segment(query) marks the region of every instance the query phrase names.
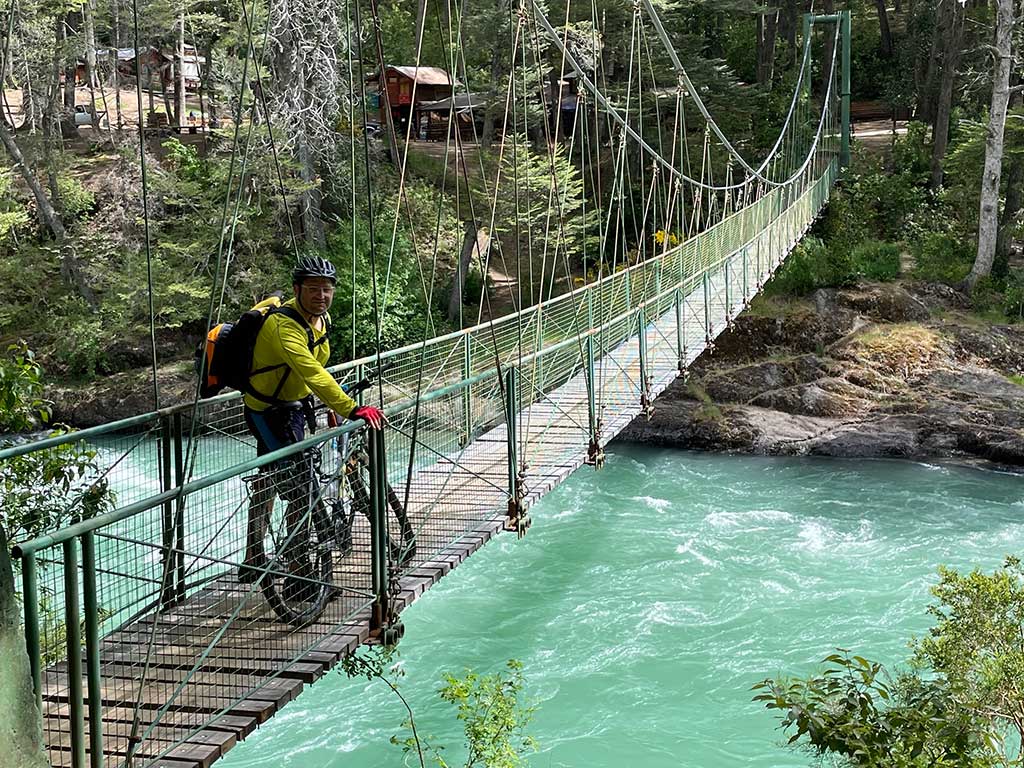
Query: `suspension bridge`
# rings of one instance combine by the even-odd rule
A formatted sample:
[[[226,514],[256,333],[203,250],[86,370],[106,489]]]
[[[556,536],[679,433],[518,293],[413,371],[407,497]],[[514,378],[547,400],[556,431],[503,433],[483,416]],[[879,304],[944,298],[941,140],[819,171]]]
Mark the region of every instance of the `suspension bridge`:
[[[222,396],[0,451],[0,462],[83,443],[98,451],[85,488],[116,488],[116,505],[93,515],[77,514],[72,521],[12,549],[20,573],[26,642],[48,752],[53,766],[206,768],[360,645],[399,637],[401,610],[503,529],[525,534],[530,506],[584,463],[601,467],[604,445],[633,419],[649,411],[658,395],[705,351],[781,265],[820,212],[849,153],[849,14],[807,17],[803,62],[786,122],[770,155],[756,167],[747,163],[712,119],[676,55],[653,7],[646,1],[635,10],[633,22],[661,40],[678,80],[662,122],[680,126],[683,102],[694,102],[705,120],[703,170],[696,175],[673,130],[670,149],[643,130],[639,74],[623,101],[610,102],[537,8],[532,17],[578,76],[589,105],[611,127],[617,173],[599,208],[602,247],[609,242],[613,217],[621,217],[627,146],[648,173],[642,232],[662,232],[656,254],[630,261],[622,237],[618,254],[602,253],[600,274],[542,302],[456,332],[332,368],[339,383],[353,383],[375,368],[390,424],[380,437],[371,434],[365,456],[369,506],[352,519],[350,546],[320,537],[333,550],[327,570],[306,578],[331,587],[322,609],[298,622],[283,621],[258,584],[238,581],[251,495],[248,480],[267,465],[313,451],[326,487],[340,487],[348,462],[342,446],[359,434],[360,424],[321,428],[299,444],[256,459],[237,395]],[[821,97],[811,97],[812,31],[831,42]],[[392,495],[402,504],[416,549],[386,546],[398,533],[389,506]],[[730,173],[717,185],[709,177],[711,150],[728,156]]]

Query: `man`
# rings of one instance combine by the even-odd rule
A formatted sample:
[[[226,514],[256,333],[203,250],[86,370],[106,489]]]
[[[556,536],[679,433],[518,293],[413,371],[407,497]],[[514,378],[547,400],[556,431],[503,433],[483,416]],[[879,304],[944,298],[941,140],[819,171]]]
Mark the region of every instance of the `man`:
[[[326,333],[330,323],[328,313],[336,287],[336,270],[329,261],[315,256],[301,258],[293,271],[293,298],[269,311],[256,339],[250,371],[249,386],[244,398],[244,416],[248,429],[257,441],[258,456],[304,440],[307,415],[311,416],[311,392],[342,417],[363,420],[373,429],[381,429],[384,422],[382,410],[371,406],[360,406],[344,392],[325,367],[331,353]],[[268,515],[275,495],[279,493],[288,505],[286,516],[288,530],[298,550],[302,544],[297,534],[307,518],[308,505],[313,497],[308,462],[299,453],[290,460],[267,467],[257,480],[249,513],[245,558],[238,575],[241,581],[254,582],[266,564],[262,546]]]

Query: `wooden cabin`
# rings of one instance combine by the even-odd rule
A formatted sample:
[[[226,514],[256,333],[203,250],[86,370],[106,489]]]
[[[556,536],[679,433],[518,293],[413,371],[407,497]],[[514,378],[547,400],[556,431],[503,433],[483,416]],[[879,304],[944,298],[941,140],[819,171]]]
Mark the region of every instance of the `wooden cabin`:
[[[445,141],[450,134],[454,137],[456,130],[462,140],[471,142],[478,140],[482,132],[485,112],[487,107],[486,93],[459,93],[444,99],[421,103],[418,108],[420,122],[418,136],[421,140],[438,141]]]
[[[194,46],[185,45],[184,56],[180,65],[176,51],[151,48],[144,49],[140,52],[138,65],[143,77],[143,87],[157,90],[166,89],[173,91],[176,81],[177,67],[182,66],[186,89],[198,89],[201,83],[202,72],[206,65],[206,58],[200,55]],[[132,82],[136,72],[135,50],[131,48],[117,50],[119,75]]]
[[[445,70],[436,67],[396,66],[390,65],[384,68],[384,78],[395,130],[399,136],[405,136],[410,119],[414,127],[412,138],[417,139],[428,131],[420,109],[423,104],[450,98],[459,82],[450,78]],[[385,100],[380,97],[379,102],[380,123],[382,127],[386,126],[386,116],[384,112]],[[374,75],[367,80],[376,81],[378,76]]]

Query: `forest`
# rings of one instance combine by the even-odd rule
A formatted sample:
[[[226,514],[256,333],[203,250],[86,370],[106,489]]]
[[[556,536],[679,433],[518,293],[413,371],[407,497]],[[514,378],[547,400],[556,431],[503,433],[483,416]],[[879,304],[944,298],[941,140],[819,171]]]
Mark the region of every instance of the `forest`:
[[[373,2],[356,4],[95,0],[55,3],[14,0],[4,14],[2,140],[10,162],[0,181],[0,341],[26,341],[50,376],[83,382],[123,371],[185,360],[203,334],[214,295],[219,315],[231,317],[283,284],[296,254],[316,251],[336,261],[346,274],[335,305],[334,346],[353,357],[373,347],[371,242],[388,251],[389,312],[383,320],[381,345],[394,347],[511,310],[499,283],[517,281],[528,303],[567,289],[568,278],[496,274],[471,257],[490,210],[516,211],[519,231],[540,230],[554,203],[543,196],[549,146],[567,183],[557,211],[566,228],[576,281],[587,281],[607,266],[587,262],[587,246],[598,234],[591,215],[596,186],[584,183],[612,163],[611,127],[596,124],[590,154],[551,133],[551,89],[568,70],[558,50],[527,23],[520,58],[508,56],[521,8],[512,3]],[[1024,278],[1011,265],[1022,206],[1024,167],[1020,67],[1001,57],[1019,33],[1012,2],[819,2],[687,1],[663,6],[664,22],[694,81],[735,145],[752,158],[764,155],[784,115],[800,63],[802,14],[851,8],[854,121],[860,112],[892,119],[892,133],[858,145],[854,164],[829,212],[772,289],[793,294],[857,279],[892,277],[903,255],[921,279],[942,281],[966,290],[976,311],[994,317],[1021,318]],[[628,3],[546,3],[543,10],[612,100],[622,99],[636,62]],[[407,123],[381,122],[377,86],[382,64],[433,67],[452,75],[448,93],[470,105],[461,142],[419,141]],[[650,83],[639,109],[657,110],[657,85],[671,90],[675,75],[645,37]],[[623,239],[627,258],[643,259],[666,234],[632,225],[607,233]],[[527,165],[521,190],[493,192],[486,180],[513,155]],[[985,151],[999,101],[1008,113],[997,159]],[[814,39],[815,87],[820,89],[832,39],[820,34]],[[640,157],[623,196],[632,209],[644,193]],[[698,114],[682,130],[687,144],[698,149],[707,128]],[[712,146],[705,171],[722,179],[732,170]],[[510,83],[522,104],[522,125],[508,126]],[[980,228],[993,266],[973,273]],[[516,236],[498,217],[493,242],[507,250]]]

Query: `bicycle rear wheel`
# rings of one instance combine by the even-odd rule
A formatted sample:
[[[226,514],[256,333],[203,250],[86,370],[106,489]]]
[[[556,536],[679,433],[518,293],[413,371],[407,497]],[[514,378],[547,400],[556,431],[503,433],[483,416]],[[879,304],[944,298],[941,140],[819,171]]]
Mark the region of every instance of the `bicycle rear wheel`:
[[[393,529],[390,524],[387,536],[387,545],[390,561],[405,565],[416,555],[416,537],[410,522],[398,496],[389,484],[386,484],[386,497],[387,505],[398,524],[401,539],[397,539],[392,535]],[[369,520],[371,516],[371,507],[368,486],[368,477],[364,477],[366,470],[361,468],[348,474],[348,483],[352,493],[354,504]]]

